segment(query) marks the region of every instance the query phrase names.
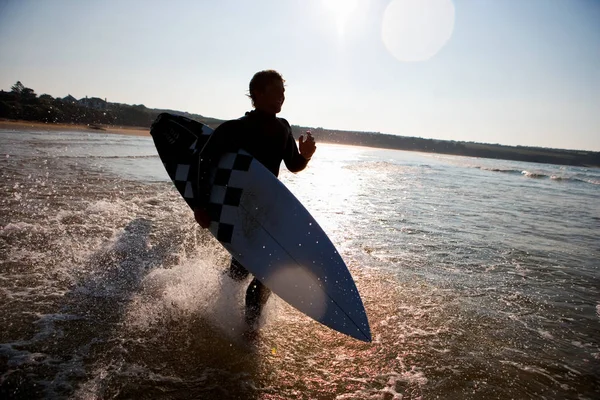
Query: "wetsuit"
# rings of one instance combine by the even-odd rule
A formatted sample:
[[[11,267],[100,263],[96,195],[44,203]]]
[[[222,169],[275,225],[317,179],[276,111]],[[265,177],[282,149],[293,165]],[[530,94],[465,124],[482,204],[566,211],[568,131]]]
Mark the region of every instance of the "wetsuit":
[[[218,161],[221,155],[226,152],[234,152],[241,148],[248,152],[276,176],[278,176],[282,160],[291,172],[297,172],[303,170],[309,161],[300,154],[289,124],[285,119],[255,109],[239,119],[225,122],[218,127],[213,133],[202,150],[200,155],[202,167],[201,171],[209,171],[208,165],[214,166]],[[246,321],[251,327],[257,321],[263,307],[270,295],[270,290],[254,277],[246,292]],[[236,260],[232,258],[229,274],[233,279],[242,280],[248,276],[248,271]],[[206,209],[209,195],[208,177],[204,175],[200,180],[201,200],[200,207]]]

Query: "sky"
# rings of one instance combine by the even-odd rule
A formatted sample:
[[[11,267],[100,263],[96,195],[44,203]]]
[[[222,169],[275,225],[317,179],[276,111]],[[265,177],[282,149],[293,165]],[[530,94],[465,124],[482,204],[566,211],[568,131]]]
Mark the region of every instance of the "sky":
[[[286,78],[286,101],[280,115],[294,125],[374,132],[448,140],[600,151],[600,1],[594,0],[209,0],[170,1],[134,0],[0,0],[0,89],[7,90],[18,80],[38,93],[56,96],[99,97],[109,101],[184,111],[221,119],[235,119],[252,108],[246,96],[251,75],[262,69],[276,69]]]

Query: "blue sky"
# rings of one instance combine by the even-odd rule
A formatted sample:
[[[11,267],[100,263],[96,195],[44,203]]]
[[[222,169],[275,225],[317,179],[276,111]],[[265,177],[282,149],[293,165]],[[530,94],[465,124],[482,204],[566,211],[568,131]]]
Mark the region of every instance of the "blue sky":
[[[298,125],[336,129],[362,130],[440,139],[592,150],[600,151],[600,1],[594,0],[259,0],[136,1],[114,0],[0,0],[0,88],[8,90],[18,79],[38,92],[62,97],[70,93],[76,97],[97,96],[111,101],[181,110],[224,119],[237,118],[252,107],[245,95],[249,81],[255,71],[272,68],[279,70],[287,81],[286,99],[281,116]]]

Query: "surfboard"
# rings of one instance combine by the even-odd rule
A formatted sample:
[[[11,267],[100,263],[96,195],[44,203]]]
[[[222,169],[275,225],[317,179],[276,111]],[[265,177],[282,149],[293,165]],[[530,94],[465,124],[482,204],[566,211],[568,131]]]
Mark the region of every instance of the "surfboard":
[[[209,172],[210,196],[208,211],[211,218],[210,231],[226,250],[274,293],[298,310],[317,321],[335,330],[360,340],[370,342],[371,336],[368,320],[362,300],[347,266],[331,241],[317,222],[289,189],[258,161],[242,148],[236,152],[225,153]],[[194,199],[199,195],[196,183],[200,174],[199,154],[213,130],[209,127],[186,117],[163,113],[158,116],[151,129],[151,133],[160,158],[170,178],[179,192],[190,207],[194,208]]]

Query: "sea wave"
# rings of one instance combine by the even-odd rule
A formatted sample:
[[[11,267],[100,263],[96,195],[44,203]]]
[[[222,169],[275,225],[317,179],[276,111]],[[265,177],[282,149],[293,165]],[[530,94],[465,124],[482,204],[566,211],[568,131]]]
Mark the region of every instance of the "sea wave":
[[[532,172],[530,171],[524,170],[520,173],[526,177],[530,178],[534,178],[539,179],[548,178],[549,176],[545,174],[541,173]]]
[[[479,166],[475,167],[477,168],[486,171],[517,175],[523,176],[527,178],[538,179],[549,179],[558,182],[568,182],[583,183],[595,185],[600,185],[600,179],[592,176],[579,176],[575,175],[571,176],[559,175],[541,172],[507,168],[508,169]]]
[[[497,168],[481,166],[476,166],[474,167],[485,171],[496,172],[498,172],[510,174],[521,174],[523,170],[517,169],[509,169]]]

